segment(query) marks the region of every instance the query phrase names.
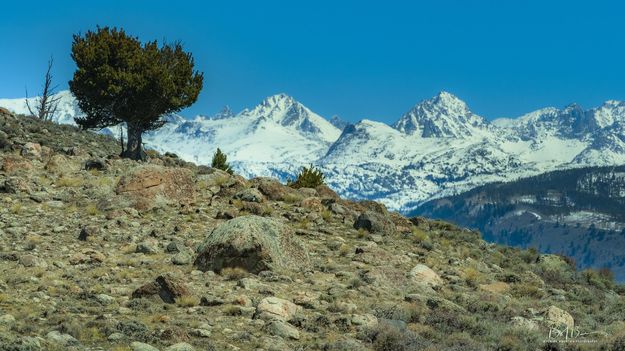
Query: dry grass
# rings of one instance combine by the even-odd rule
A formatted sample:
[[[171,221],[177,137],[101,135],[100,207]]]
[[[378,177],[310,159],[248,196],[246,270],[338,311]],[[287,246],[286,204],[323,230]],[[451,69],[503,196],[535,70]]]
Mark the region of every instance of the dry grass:
[[[201,300],[197,297],[192,295],[186,295],[180,297],[176,299],[176,304],[181,307],[193,307],[199,305],[200,301]]]
[[[80,177],[71,177],[63,176],[56,181],[56,185],[60,187],[79,187],[83,185],[84,183],[84,179]]]
[[[227,280],[228,280],[232,281],[241,279],[247,277],[249,274],[246,270],[240,267],[227,267],[229,268],[225,268],[221,271],[221,275]]]

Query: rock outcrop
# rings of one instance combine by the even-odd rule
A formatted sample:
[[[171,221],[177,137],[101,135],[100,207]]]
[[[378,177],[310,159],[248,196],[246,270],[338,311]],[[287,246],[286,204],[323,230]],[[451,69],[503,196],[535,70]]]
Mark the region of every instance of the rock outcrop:
[[[309,267],[307,250],[301,242],[296,238],[292,229],[277,219],[249,215],[235,218],[224,223],[211,232],[197,250],[198,254],[194,264],[202,271],[210,270],[218,272],[227,267],[237,267],[242,268],[252,273],[257,273],[267,270],[301,270]]]

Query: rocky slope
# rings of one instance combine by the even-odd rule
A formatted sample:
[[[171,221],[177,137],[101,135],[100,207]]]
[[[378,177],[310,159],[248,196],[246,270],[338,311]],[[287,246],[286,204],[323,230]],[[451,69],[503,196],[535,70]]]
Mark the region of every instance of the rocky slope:
[[[366,120],[348,126],[338,118],[326,120],[289,96],[282,94],[269,97],[254,108],[235,113],[227,109],[212,117],[200,116],[188,120],[179,116],[168,116],[169,124],[145,136],[144,140],[148,146],[162,152],[174,152],[184,159],[201,164],[208,164],[217,146],[227,153],[237,172],[247,177],[270,176],[285,180],[305,165],[313,162],[324,169],[330,186],[341,195],[353,199],[365,199],[381,201],[392,209],[408,213],[425,201],[455,194],[492,182],[509,181],[554,170],[590,166],[625,165],[625,102],[607,101],[600,107],[587,110],[573,104],[562,109],[552,108],[541,109],[515,119],[499,119],[491,122],[472,112],[466,103],[450,93],[442,92],[436,96],[418,103],[392,125]],[[61,123],[73,123],[73,118],[81,113],[69,92],[62,92],[62,105],[57,120]],[[24,99],[0,100],[0,105],[19,113],[26,113]],[[109,134],[120,135],[118,127],[102,131]]]
[[[615,167],[592,167],[552,172],[507,183],[485,185],[455,196],[433,200],[420,206],[413,214],[448,220],[467,227],[479,229],[487,241],[523,247],[534,247],[543,252],[563,254],[574,258],[579,268],[609,268],[614,272],[617,280],[625,281],[625,262],[623,255],[625,246],[625,166]]]
[[[422,218],[405,218],[374,202],[354,202],[341,199],[327,187],[292,189],[271,178],[248,179],[152,152],[147,164],[117,158],[117,143],[111,138],[0,111],[0,350],[435,350],[529,350],[590,349],[621,350],[625,342],[625,291],[611,281],[608,273],[595,271],[577,272],[561,257],[485,243],[477,232]],[[563,344],[567,327],[576,334]]]

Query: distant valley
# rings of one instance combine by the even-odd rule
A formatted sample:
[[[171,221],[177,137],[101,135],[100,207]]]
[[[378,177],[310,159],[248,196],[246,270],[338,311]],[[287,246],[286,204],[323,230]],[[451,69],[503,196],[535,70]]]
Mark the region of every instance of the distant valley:
[[[625,188],[625,166],[614,167],[592,167],[552,172],[512,182],[485,185],[459,195],[436,199],[422,205],[410,214],[454,221],[463,226],[479,229],[485,240],[525,248],[534,247],[543,252],[562,254],[573,258],[580,268],[610,268],[618,281],[625,281]]]

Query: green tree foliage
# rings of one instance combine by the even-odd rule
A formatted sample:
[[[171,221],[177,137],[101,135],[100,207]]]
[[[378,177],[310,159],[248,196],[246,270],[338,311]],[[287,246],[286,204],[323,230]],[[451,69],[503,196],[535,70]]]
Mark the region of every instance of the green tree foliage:
[[[228,163],[227,161],[227,157],[218,147],[212,159],[211,167],[219,169],[227,172],[231,174],[233,173],[233,171],[231,167]]]
[[[315,188],[320,185],[323,185],[325,177],[321,170],[314,167],[311,163],[310,167],[304,167],[297,176],[296,181],[290,180],[287,182],[289,187],[296,188]]]
[[[127,35],[123,29],[98,27],[96,31],[89,31],[84,35],[74,35],[71,55],[78,67],[69,86],[85,116],[75,120],[83,128],[101,128],[126,123],[127,129],[127,147],[121,156],[136,159],[145,159],[145,154],[142,149],[142,135],[145,131],[157,129],[165,123],[161,116],[179,111],[195,102],[203,85],[203,74],[194,70],[194,61],[192,55],[184,51],[180,43],[166,44],[159,46],[156,41],[141,43],[138,38]]]

